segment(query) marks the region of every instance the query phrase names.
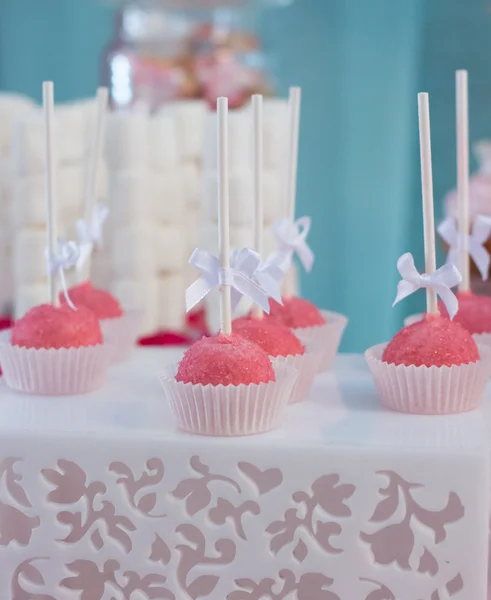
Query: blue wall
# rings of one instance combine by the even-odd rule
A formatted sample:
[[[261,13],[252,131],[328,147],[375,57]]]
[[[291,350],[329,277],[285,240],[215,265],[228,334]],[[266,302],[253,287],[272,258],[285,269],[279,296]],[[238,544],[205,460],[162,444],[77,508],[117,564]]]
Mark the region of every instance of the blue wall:
[[[350,322],[343,349],[359,352],[371,344],[388,339],[400,325],[404,314],[423,308],[422,293],[391,310],[398,277],[395,264],[399,254],[410,250],[422,264],[422,240],[417,133],[417,91],[428,90],[431,95],[435,196],[437,203],[455,181],[454,138],[454,69],[467,67],[470,71],[471,136],[475,138],[491,135],[491,86],[489,60],[491,53],[491,17],[485,0],[409,0],[298,0],[294,6],[265,20],[264,27],[269,44],[277,48],[280,89],[285,92],[291,82],[303,86],[304,94],[299,181],[298,212],[310,214],[315,222],[310,241],[318,257],[313,273],[303,279],[304,294],[318,304],[348,314]],[[41,79],[50,78],[56,81],[57,97],[60,101],[92,94],[97,84],[100,49],[111,34],[112,12],[87,0],[13,0],[0,3],[0,88],[20,91],[39,98]]]

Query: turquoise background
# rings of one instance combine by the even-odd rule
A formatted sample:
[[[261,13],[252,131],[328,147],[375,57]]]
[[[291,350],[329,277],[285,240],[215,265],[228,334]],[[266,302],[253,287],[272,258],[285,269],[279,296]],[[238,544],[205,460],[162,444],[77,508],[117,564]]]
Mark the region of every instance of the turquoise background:
[[[491,4],[486,0],[325,0],[298,0],[294,6],[264,20],[264,31],[268,44],[277,49],[280,91],[285,92],[290,84],[302,85],[304,94],[299,173],[298,214],[310,214],[314,220],[310,241],[317,257],[313,273],[302,280],[304,295],[319,305],[348,314],[350,321],[342,349],[361,352],[369,345],[388,339],[401,323],[404,315],[422,309],[425,294],[421,292],[391,310],[398,279],[396,260],[404,251],[411,251],[422,266],[422,239],[416,92],[430,92],[433,145],[435,198],[438,217],[442,196],[455,182],[454,70],[458,68],[470,69],[471,139],[491,136]],[[54,79],[58,101],[92,95],[98,82],[100,50],[112,32],[112,12],[88,0],[2,0],[0,7],[0,89],[23,92],[39,99],[42,79]]]

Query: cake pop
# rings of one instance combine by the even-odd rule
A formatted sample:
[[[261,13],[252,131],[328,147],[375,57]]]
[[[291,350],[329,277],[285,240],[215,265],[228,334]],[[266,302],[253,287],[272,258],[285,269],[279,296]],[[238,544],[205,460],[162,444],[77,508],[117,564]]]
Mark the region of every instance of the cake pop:
[[[102,344],[102,332],[97,318],[92,311],[84,307],[74,310],[67,305],[57,306],[50,304],[43,304],[33,308],[22,317],[14,323],[11,334],[11,343],[16,346],[27,348],[45,349],[76,348]]]
[[[312,327],[322,325],[326,322],[319,309],[312,303],[305,299],[296,296],[284,297],[282,299],[283,304],[280,304],[271,298],[270,303],[270,318],[275,319],[281,323],[291,328],[299,328]]]
[[[51,304],[43,304],[32,309],[23,317],[14,323],[13,329],[0,339],[0,358],[6,383],[10,388],[27,393],[46,394],[76,394],[95,390],[103,384],[107,368],[111,358],[110,346],[103,344],[102,331],[96,315],[89,309],[82,306],[77,310],[68,295],[65,283],[64,270],[72,267],[76,264],[80,251],[77,244],[59,239],[56,248],[55,241],[56,218],[54,190],[54,163],[53,135],[54,107],[53,84],[46,81],[43,85],[43,96],[46,130],[47,249],[48,280]],[[58,280],[63,284],[65,304],[58,305],[57,288]]]
[[[483,393],[489,370],[489,351],[477,346],[470,333],[459,324],[452,321],[458,309],[458,301],[451,288],[460,283],[462,278],[456,266],[450,263],[436,270],[430,130],[428,94],[418,94],[424,225],[424,237],[426,272],[420,276],[414,265],[413,257],[408,253],[400,257],[397,266],[402,279],[399,283],[395,304],[419,289],[426,288],[427,313],[423,319],[405,327],[397,333],[389,344],[376,346],[367,350],[365,354],[382,402],[386,407],[403,412],[430,414],[439,414],[460,412],[471,410],[477,406]],[[450,319],[441,316],[438,311],[437,294],[444,303]],[[460,106],[465,87],[458,75],[458,106]]]
[[[202,250],[195,250],[190,260],[203,274],[186,292],[186,307],[189,312],[212,288],[219,288],[221,324],[219,335],[197,341],[187,351],[178,366],[168,368],[160,379],[179,427],[187,431],[207,435],[246,435],[270,430],[276,426],[288,402],[296,373],[285,365],[274,366],[266,352],[258,345],[232,332],[232,304],[231,289],[257,303],[265,310],[269,309],[267,294],[246,273],[236,266],[232,269],[230,260],[227,136],[228,100],[221,97],[217,103],[218,130],[219,228],[219,259]]]
[[[216,386],[221,385],[234,385],[232,386],[266,383],[275,380],[274,370],[266,352],[256,344],[238,335],[233,334],[227,335],[219,334],[219,335],[202,339],[194,343],[186,352],[179,365],[176,377],[176,381],[187,383]]]
[[[107,291],[94,287],[90,281],[86,281],[69,289],[69,296],[72,302],[78,307],[84,306],[91,310],[95,314],[98,319],[111,319],[123,316],[123,311],[118,300],[112,294]],[[60,294],[59,298],[61,303],[67,303],[64,294]]]
[[[423,319],[400,330],[385,348],[381,359],[388,364],[411,366],[433,366],[440,367],[472,363],[480,359],[477,346],[469,332],[456,322],[436,315],[426,315]]]
[[[300,341],[289,328],[278,322],[276,322],[272,319],[251,317],[235,319],[232,324],[232,328],[234,333],[258,345],[270,356],[277,357],[277,356],[302,355],[305,353],[305,349]]]
[[[487,334],[491,333],[491,297],[481,296],[474,294],[470,291],[462,291],[457,293],[457,297],[459,304],[459,308],[457,313],[454,318],[454,322],[461,325],[471,334]],[[448,317],[448,313],[444,304],[440,301],[438,306],[440,313],[444,316]]]
[[[302,341],[310,348],[313,344],[321,353],[318,371],[325,371],[330,367],[338,349],[347,321],[346,317],[332,312],[322,311],[307,300],[294,296],[293,271],[291,267],[284,281],[283,307],[277,303],[271,302],[271,317],[279,320],[284,324],[293,328]],[[301,93],[300,88],[291,88],[289,98],[288,156],[285,175],[286,187],[284,217],[277,220],[273,225],[272,230],[278,241],[279,252],[287,255],[291,264],[294,255],[296,255],[307,272],[311,271],[315,256],[306,241],[311,225],[311,218],[303,217],[295,220],[300,115]]]
[[[100,320],[104,338],[113,348],[113,362],[119,362],[128,358],[136,344],[139,327],[140,315],[139,311],[124,311],[115,297],[107,291],[95,287],[89,282],[92,252],[96,246],[100,246],[102,242],[103,224],[108,215],[108,207],[95,203],[97,174],[102,148],[104,127],[108,98],[108,89],[99,87],[96,100],[97,106],[95,127],[87,172],[87,181],[84,202],[84,218],[78,220],[76,224],[81,250],[77,268],[79,275],[79,284],[70,289],[70,295],[76,305],[89,307]]]

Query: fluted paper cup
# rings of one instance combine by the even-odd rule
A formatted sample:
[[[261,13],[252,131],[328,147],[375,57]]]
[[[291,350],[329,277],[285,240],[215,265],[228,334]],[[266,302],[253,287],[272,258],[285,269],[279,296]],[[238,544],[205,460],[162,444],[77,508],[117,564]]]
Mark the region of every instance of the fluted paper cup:
[[[297,371],[297,377],[292,389],[289,402],[290,404],[302,402],[308,400],[309,394],[316,376],[319,371],[319,366],[322,355],[320,352],[312,350],[306,350],[304,354],[274,357],[270,357],[274,365],[284,365]]]
[[[130,356],[137,343],[139,335],[139,328],[141,320],[141,311],[136,310],[125,311],[121,317],[102,319],[100,323],[105,341],[113,347],[113,362],[121,362],[127,360]]]
[[[106,344],[75,348],[51,349],[43,349],[25,348],[12,345],[10,341],[10,330],[0,333],[0,361],[6,385],[13,390],[29,394],[48,395],[70,395],[91,392],[101,388],[105,381],[107,370],[112,358],[112,349],[110,345]]]
[[[291,392],[297,376],[297,370],[282,364],[274,366],[276,381],[267,383],[234,386],[230,385],[226,386],[198,385],[176,381],[177,365],[167,367],[160,380],[179,428],[187,432],[209,436],[243,436],[266,432],[275,428],[279,425],[290,398]]]
[[[382,356],[386,343],[367,349],[365,356],[376,386],[381,403],[385,407],[398,412],[432,415],[459,413],[469,411],[478,407],[481,401],[490,371],[491,349],[485,345],[479,345],[480,360],[475,363],[437,367],[394,365],[382,361]]]
[[[318,367],[318,372],[322,372],[327,371],[331,367],[338,350],[342,336],[348,322],[347,317],[338,313],[322,310],[321,313],[325,320],[324,325],[292,329],[298,338],[307,346],[319,351],[321,355]]]

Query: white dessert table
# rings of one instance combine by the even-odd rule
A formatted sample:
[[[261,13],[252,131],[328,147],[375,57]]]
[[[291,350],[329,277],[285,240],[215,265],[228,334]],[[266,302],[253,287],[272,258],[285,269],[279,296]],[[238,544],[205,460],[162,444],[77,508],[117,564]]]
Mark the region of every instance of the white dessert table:
[[[107,600],[149,600],[156,598],[231,600],[486,600],[491,406],[488,398],[482,410],[457,416],[425,417],[397,414],[381,409],[363,356],[340,355],[332,372],[318,377],[309,401],[289,408],[282,428],[263,435],[235,439],[197,437],[177,431],[157,378],[164,364],[180,359],[181,350],[140,348],[129,362],[112,368],[105,389],[85,396],[46,398],[11,393],[0,380],[0,599],[5,600]]]

